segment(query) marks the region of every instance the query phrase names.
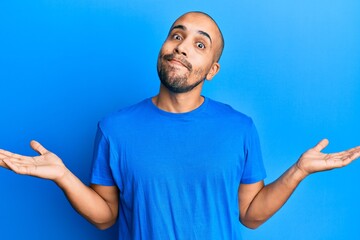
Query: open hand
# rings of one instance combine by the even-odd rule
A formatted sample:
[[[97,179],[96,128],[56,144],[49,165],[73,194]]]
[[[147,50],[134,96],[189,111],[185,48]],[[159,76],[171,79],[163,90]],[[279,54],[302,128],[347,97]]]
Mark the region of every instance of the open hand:
[[[360,157],[360,146],[356,147],[340,152],[335,153],[327,154],[320,152],[328,145],[329,141],[327,139],[323,139],[314,147],[310,149],[304,153],[302,155],[296,164],[296,167],[300,169],[306,176],[312,173],[329,170],[336,168],[340,168],[345,166],[349,164],[356,159]]]
[[[63,177],[67,173],[67,169],[60,158],[51,152],[46,149],[39,143],[35,141],[31,141],[30,146],[41,155],[33,157],[28,156],[24,156],[0,149],[0,166],[11,170],[19,174],[29,175],[45,179],[56,180]]]

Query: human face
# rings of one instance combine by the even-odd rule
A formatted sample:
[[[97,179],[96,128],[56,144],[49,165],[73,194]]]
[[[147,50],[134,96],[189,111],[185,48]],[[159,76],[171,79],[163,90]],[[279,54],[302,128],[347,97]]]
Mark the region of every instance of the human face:
[[[188,92],[199,86],[201,87],[205,79],[210,80],[219,71],[219,65],[215,60],[215,56],[220,44],[220,33],[215,23],[208,17],[200,13],[189,13],[180,17],[171,27],[169,34],[160,51],[157,64],[158,74],[161,82],[169,91],[176,93],[183,93]]]

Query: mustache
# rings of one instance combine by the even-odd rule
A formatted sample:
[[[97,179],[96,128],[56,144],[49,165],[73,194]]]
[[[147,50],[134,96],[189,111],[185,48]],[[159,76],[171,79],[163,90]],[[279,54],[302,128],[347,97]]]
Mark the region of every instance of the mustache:
[[[192,64],[185,59],[183,58],[179,58],[175,57],[175,54],[171,53],[173,54],[167,54],[163,55],[163,58],[168,61],[174,60],[175,58],[175,60],[180,62],[191,71],[192,69]]]

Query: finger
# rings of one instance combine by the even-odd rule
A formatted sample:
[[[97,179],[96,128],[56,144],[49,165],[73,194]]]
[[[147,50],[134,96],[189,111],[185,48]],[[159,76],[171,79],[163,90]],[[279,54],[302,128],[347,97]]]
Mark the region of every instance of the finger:
[[[4,159],[0,159],[0,167],[7,168],[8,168],[8,167],[4,161],[2,160]]]
[[[30,144],[33,149],[34,150],[40,154],[41,155],[42,155],[48,152],[48,150],[43,147],[40,143],[34,140],[33,139],[30,143]]]
[[[7,157],[3,154],[3,152],[5,150],[1,150],[0,148],[0,159]]]
[[[8,159],[6,160],[13,162],[11,163],[20,164],[34,164],[34,163],[36,159],[32,157],[25,157],[25,156],[21,158],[8,157],[4,157],[1,159]]]
[[[18,166],[8,159],[3,159],[4,163],[6,164],[7,168],[18,174],[27,174],[27,167]]]
[[[329,143],[328,139],[324,139],[320,141],[314,148],[316,151],[321,152]]]
[[[10,152],[2,149],[0,149],[0,157],[5,158],[5,157],[9,157],[10,156],[14,154]]]
[[[21,158],[27,157],[22,155],[17,154],[4,150],[0,150],[0,157],[3,158],[10,158],[23,159]]]
[[[350,150],[349,153],[345,158],[344,156],[344,161],[349,163],[353,161],[354,160],[358,159],[360,156],[360,147],[358,147],[354,148],[351,152]]]
[[[10,163],[12,162],[7,159],[3,159],[1,160],[3,163],[2,167],[3,165],[3,167],[8,169],[14,171],[12,167],[14,167],[14,164]]]
[[[344,159],[349,157],[350,156],[354,155],[358,152],[360,151],[360,146],[359,146],[357,147],[356,147],[339,152],[332,153],[328,154],[327,155],[328,158],[339,158]]]

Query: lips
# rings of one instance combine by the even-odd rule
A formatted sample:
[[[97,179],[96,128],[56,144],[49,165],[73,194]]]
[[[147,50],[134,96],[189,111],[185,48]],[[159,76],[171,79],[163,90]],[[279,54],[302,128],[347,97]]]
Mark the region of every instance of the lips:
[[[188,68],[187,66],[180,61],[176,59],[171,59],[173,60],[168,60],[169,62],[175,65],[177,65]]]
[[[186,68],[191,71],[192,67],[192,66],[189,62],[184,59],[177,58],[173,55],[175,54],[167,54],[162,57],[170,63],[174,65],[178,65]]]

